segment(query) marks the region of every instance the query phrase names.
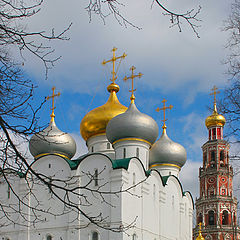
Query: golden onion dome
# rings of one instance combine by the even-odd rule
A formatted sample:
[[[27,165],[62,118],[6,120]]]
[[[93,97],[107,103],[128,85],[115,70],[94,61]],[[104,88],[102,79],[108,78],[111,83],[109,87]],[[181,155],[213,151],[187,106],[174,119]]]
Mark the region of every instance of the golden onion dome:
[[[226,121],[225,117],[219,114],[218,115],[216,104],[214,104],[214,109],[212,115],[208,116],[205,121],[205,124],[207,128],[215,126],[219,126],[223,127],[225,125]]]
[[[82,120],[80,126],[80,131],[83,138],[87,141],[90,137],[95,136],[101,134],[105,134],[107,125],[110,120],[114,117],[120,114],[125,112],[128,108],[121,104],[120,103],[116,94],[119,90],[119,86],[115,83],[111,83],[108,87],[107,89],[110,93],[110,95],[108,101],[103,105],[94,109],[86,114],[84,118]]]
[[[198,238],[197,236],[196,240],[205,240],[201,233],[199,233]]]

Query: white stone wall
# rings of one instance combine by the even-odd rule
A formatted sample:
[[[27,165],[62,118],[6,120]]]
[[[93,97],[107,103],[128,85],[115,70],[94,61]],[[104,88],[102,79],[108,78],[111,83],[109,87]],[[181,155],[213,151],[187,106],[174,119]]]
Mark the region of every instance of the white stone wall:
[[[30,226],[10,225],[5,227],[1,227],[0,238],[7,237],[11,240],[45,240],[48,233],[56,240],[91,240],[92,232],[97,231],[100,236],[99,240],[131,240],[133,235],[136,234],[138,240],[192,240],[192,211],[193,207],[191,197],[189,193],[183,194],[181,185],[177,177],[173,176],[168,177],[166,185],[164,187],[160,173],[153,169],[148,177],[141,161],[136,158],[132,158],[127,169],[122,168],[118,169],[113,169],[110,159],[102,154],[93,154],[86,157],[81,162],[76,170],[71,170],[68,163],[62,157],[51,155],[40,158],[33,165],[33,169],[50,177],[68,181],[71,176],[71,184],[66,186],[70,188],[74,186],[87,186],[90,190],[78,190],[81,194],[85,194],[89,202],[87,206],[80,205],[79,199],[74,195],[70,195],[70,199],[78,205],[82,211],[93,217],[101,214],[104,220],[99,226],[91,224],[87,218],[73,210],[71,211],[52,195],[46,185],[40,184],[33,185],[32,191],[34,195],[28,196],[29,203],[33,206],[40,207],[36,204],[41,204],[42,210],[47,209],[56,215],[50,215],[43,212],[36,212],[43,221]],[[16,175],[12,181],[17,193],[23,197],[26,192],[26,186],[23,179],[20,180]],[[17,200],[12,196],[8,200],[6,183],[1,178],[0,191],[1,200],[9,204]],[[95,186],[95,180],[89,183],[89,174],[92,176],[97,168],[99,174],[98,179],[98,186]],[[124,229],[125,232],[116,233],[116,232],[104,230],[101,226],[105,228],[112,228],[116,231]],[[34,216],[33,212],[23,208],[23,211],[28,211],[30,220],[34,221]],[[59,190],[56,192],[63,197],[63,192]],[[105,194],[101,195],[96,191],[99,190]],[[14,212],[11,217],[16,218]]]

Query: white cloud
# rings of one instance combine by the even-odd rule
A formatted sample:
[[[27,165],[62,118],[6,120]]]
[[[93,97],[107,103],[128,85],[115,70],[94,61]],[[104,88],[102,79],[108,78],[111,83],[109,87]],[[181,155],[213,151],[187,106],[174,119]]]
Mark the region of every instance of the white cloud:
[[[188,160],[186,163],[183,167],[180,173],[180,179],[182,183],[185,192],[186,191],[190,191],[193,197],[193,198],[195,202],[196,197],[199,197],[199,182],[198,177],[199,171],[199,167],[202,166],[202,162],[198,162],[194,161],[188,159]]]
[[[183,32],[179,33],[177,29],[169,29],[169,19],[161,14],[160,10],[156,5],[151,11],[149,3],[145,0],[134,1],[130,3],[126,1],[126,8],[122,10],[129,20],[144,28],[140,31],[131,27],[126,28],[119,26],[117,22],[111,17],[107,17],[105,26],[98,17],[94,17],[92,23],[89,24],[88,16],[84,8],[86,4],[75,1],[68,2],[66,8],[66,1],[60,0],[55,0],[45,3],[40,14],[31,24],[31,28],[36,27],[48,29],[54,27],[58,30],[63,29],[68,23],[73,22],[73,25],[68,34],[71,38],[70,41],[54,43],[56,50],[63,58],[50,74],[51,86],[54,82],[58,86],[67,89],[79,92],[87,92],[93,89],[97,84],[107,80],[103,68],[100,64],[103,59],[107,59],[111,57],[110,49],[116,45],[119,49],[118,54],[122,54],[123,50],[128,53],[125,65],[126,72],[132,64],[137,66],[139,71],[144,72],[144,82],[153,88],[160,88],[164,85],[165,92],[175,90],[188,92],[186,97],[191,102],[197,92],[205,91],[214,84],[220,86],[224,85],[225,79],[223,75],[224,68],[219,61],[225,57],[223,46],[226,40],[226,34],[220,30],[222,24],[222,20],[227,17],[230,7],[229,2],[220,2],[216,0],[206,3],[201,3],[203,8],[200,16],[203,20],[199,29],[201,38],[197,39],[186,24],[183,25]],[[171,1],[169,7],[173,7],[179,11],[186,7],[188,8],[197,7],[198,3],[194,4],[189,0],[183,1]],[[32,63],[28,62],[28,71],[38,77],[42,72],[37,63],[31,60]],[[136,3],[138,6],[138,11],[136,11]],[[190,91],[192,96],[187,96]],[[164,84],[167,80],[168,84]]]

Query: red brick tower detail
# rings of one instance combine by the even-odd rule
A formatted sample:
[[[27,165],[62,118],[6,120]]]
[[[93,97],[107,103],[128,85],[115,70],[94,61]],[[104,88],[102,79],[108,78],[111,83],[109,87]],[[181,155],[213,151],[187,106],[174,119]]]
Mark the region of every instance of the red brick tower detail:
[[[208,141],[202,146],[203,156],[203,167],[200,167],[199,171],[200,191],[200,196],[196,201],[196,218],[197,224],[201,222],[203,223],[202,236],[207,240],[235,240],[240,239],[240,230],[236,223],[237,215],[236,216],[237,201],[235,197],[233,197],[232,190],[232,186],[233,170],[229,163],[229,145],[227,141],[223,140],[223,129],[225,122],[225,118],[221,115],[217,113],[216,99],[217,89],[216,87],[213,88],[214,102],[214,109],[212,115],[207,118],[205,123],[209,133]],[[197,226],[193,232],[194,239],[196,239],[198,231]]]

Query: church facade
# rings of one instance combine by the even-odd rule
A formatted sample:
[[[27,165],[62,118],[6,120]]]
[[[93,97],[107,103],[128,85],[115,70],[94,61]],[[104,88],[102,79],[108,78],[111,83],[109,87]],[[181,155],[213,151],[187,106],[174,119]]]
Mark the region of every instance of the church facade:
[[[88,153],[75,159],[72,159],[76,151],[76,145],[72,137],[58,129],[55,122],[54,107],[54,91],[52,96],[53,104],[50,124],[46,129],[32,136],[29,145],[33,160],[29,171],[21,174],[8,171],[9,183],[1,179],[0,190],[1,194],[0,201],[13,210],[6,213],[0,211],[0,239],[9,240],[113,240],[192,240],[192,230],[193,202],[191,194],[184,190],[178,176],[187,158],[185,149],[179,144],[172,141],[167,134],[165,120],[160,138],[156,141],[159,133],[158,126],[154,119],[138,110],[133,87],[129,107],[122,106],[117,97],[119,86],[115,83],[116,75],[113,67],[112,83],[108,86],[109,98],[105,104],[89,112],[82,120],[80,130],[88,148]],[[141,77],[141,74],[135,76],[132,67],[132,86],[135,77]],[[115,49],[111,61],[116,62]],[[162,109],[164,112],[167,108],[163,100],[164,105]],[[19,205],[17,197],[22,201]],[[22,207],[17,210],[17,205]]]

